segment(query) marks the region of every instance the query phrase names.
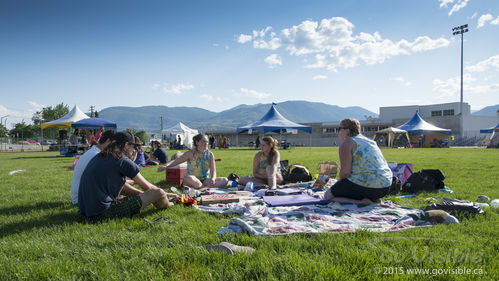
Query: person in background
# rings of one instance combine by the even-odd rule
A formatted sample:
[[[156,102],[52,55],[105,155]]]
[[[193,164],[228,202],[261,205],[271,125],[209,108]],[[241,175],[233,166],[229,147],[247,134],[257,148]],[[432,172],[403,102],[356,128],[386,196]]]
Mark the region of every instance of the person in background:
[[[387,195],[392,182],[392,172],[376,143],[360,134],[361,130],[360,121],[351,118],[341,120],[338,134],[338,138],[341,142],[339,149],[340,166],[339,181],[334,184],[330,189],[326,191],[324,198],[339,202],[360,203],[366,203],[370,204],[379,201],[383,196]]]
[[[135,138],[135,145],[136,151],[135,156],[134,163],[140,166],[146,166],[146,162],[144,152],[142,148],[143,143],[142,142],[136,135]]]
[[[199,134],[193,137],[194,149],[191,150],[184,153],[178,158],[169,162],[165,165],[158,167],[158,173],[170,167],[178,165],[187,161],[187,170],[183,179],[182,185],[184,185],[198,189],[206,187],[224,187],[228,184],[228,179],[223,177],[216,177],[216,172],[215,159],[213,153],[208,148],[209,141],[207,136],[203,134]]]
[[[104,131],[104,126],[100,126],[98,133],[96,135],[96,141],[98,142]]]
[[[258,135],[255,141],[255,147],[258,149],[260,146],[260,140]]]
[[[155,163],[152,165],[162,164],[166,164],[168,161],[168,155],[166,151],[162,146],[162,145],[159,141],[155,140],[151,142],[152,151],[149,157],[149,161]]]
[[[79,213],[85,217],[97,220],[132,216],[150,204],[158,208],[165,208],[172,205],[169,201],[169,197],[178,200],[178,195],[167,193],[149,182],[140,174],[140,167],[133,163],[130,158],[135,150],[135,139],[131,133],[124,131],[115,134],[111,143],[89,162],[81,177],[78,198]],[[133,179],[144,191],[139,190],[126,184],[126,177]]]
[[[253,176],[246,176],[238,179],[238,184],[245,185],[250,181],[257,185],[268,185],[269,189],[274,189],[284,180],[280,172],[280,154],[278,150],[278,141],[270,136],[266,136],[262,139],[261,146],[261,150],[254,156],[253,163]]]
[[[79,130],[77,129],[75,129],[72,135],[71,135],[69,140],[71,145],[76,146],[79,144]]]
[[[104,132],[97,145],[93,146],[82,155],[76,163],[73,173],[71,185],[71,196],[73,205],[78,203],[78,196],[79,188],[81,177],[84,171],[91,159],[92,159],[106,147],[110,144],[114,134],[113,130]]]
[[[95,131],[91,129],[90,129],[88,134],[87,137],[88,142],[89,146],[93,146],[95,143],[93,142],[96,142]]]

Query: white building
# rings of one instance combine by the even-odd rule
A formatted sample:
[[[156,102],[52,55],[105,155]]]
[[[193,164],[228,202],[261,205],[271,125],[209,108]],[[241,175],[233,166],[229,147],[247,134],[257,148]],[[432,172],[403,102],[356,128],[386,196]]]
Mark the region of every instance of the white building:
[[[367,137],[372,138],[375,132],[390,126],[397,127],[405,123],[418,111],[420,116],[426,121],[438,127],[447,129],[451,129],[454,137],[450,145],[472,145],[488,136],[480,133],[480,129],[488,128],[496,125],[499,121],[499,113],[495,116],[476,116],[470,114],[471,108],[468,103],[463,103],[463,116],[460,115],[460,102],[442,104],[380,107],[380,113],[378,118],[371,118],[368,120],[360,120],[362,128],[362,134]],[[339,144],[338,135],[338,128],[341,120],[330,122],[304,123],[304,125],[312,126],[312,134],[300,131],[295,134],[273,134],[279,140],[288,142],[293,146],[333,146]],[[254,142],[258,133],[251,134],[243,133],[236,136],[235,130],[228,131],[206,132],[211,135],[223,135],[229,138],[232,146],[248,146],[249,142]]]

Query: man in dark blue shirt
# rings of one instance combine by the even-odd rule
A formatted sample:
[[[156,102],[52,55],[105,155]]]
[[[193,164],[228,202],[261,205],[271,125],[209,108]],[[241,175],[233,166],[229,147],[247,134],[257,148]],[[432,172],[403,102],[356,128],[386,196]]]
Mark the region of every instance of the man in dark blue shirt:
[[[80,214],[90,218],[101,219],[130,216],[137,213],[143,208],[150,204],[152,204],[158,208],[165,208],[172,205],[167,198],[172,197],[177,198],[177,195],[165,192],[147,181],[140,173],[140,168],[129,158],[133,153],[135,149],[135,141],[133,135],[128,132],[119,132],[114,135],[112,143],[90,161],[84,171],[81,178],[78,199],[78,205]],[[132,179],[145,191],[141,191],[126,183],[127,176]],[[121,195],[128,196],[120,200]]]

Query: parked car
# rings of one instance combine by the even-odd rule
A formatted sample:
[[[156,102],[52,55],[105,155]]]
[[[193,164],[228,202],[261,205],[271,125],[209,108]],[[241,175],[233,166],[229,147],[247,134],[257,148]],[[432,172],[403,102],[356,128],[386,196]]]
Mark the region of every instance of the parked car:
[[[43,139],[41,143],[44,145],[48,145],[57,144],[57,141],[48,139]]]

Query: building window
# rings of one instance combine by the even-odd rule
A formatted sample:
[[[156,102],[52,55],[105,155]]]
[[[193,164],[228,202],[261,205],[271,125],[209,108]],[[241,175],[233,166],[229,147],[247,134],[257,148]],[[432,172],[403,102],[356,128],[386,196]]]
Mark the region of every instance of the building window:
[[[442,111],[438,110],[439,111],[432,111],[431,114],[432,117],[438,116],[442,116]]]
[[[448,109],[450,110],[443,110],[443,115],[446,116],[453,116],[454,114],[454,110],[452,109]]]

